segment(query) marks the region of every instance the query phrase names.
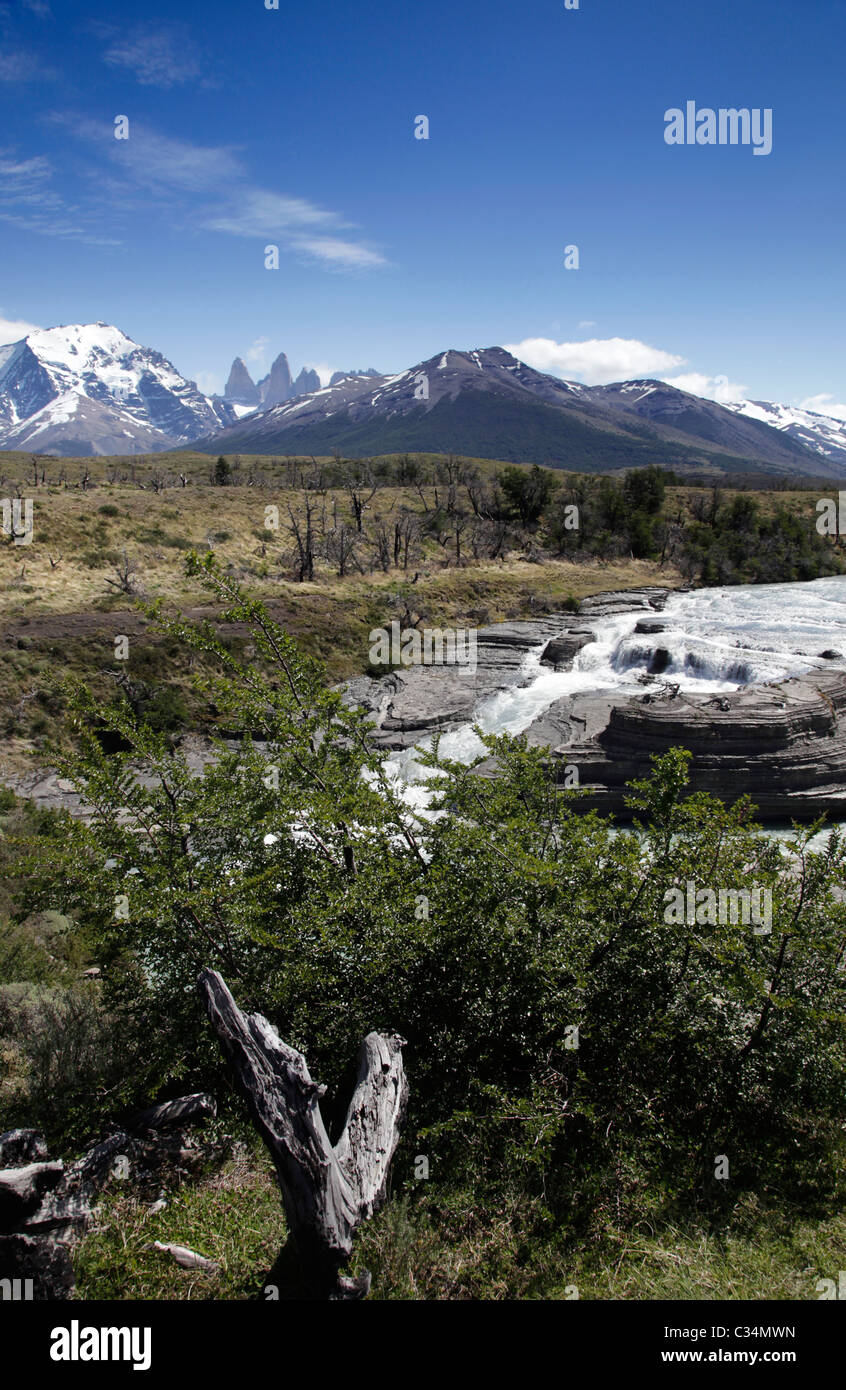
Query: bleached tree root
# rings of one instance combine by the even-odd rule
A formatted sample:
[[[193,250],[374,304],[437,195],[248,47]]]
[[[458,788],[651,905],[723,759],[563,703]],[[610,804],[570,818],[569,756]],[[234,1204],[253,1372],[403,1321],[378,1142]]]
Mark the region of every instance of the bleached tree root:
[[[211,1022],[246,1099],[250,1114],[274,1161],[288,1226],[296,1245],[307,1290],[315,1298],[346,1299],[365,1298],[370,1286],[369,1272],[352,1279],[344,1274],[357,1226],[376,1211],[384,1199],[389,1166],[397,1143],[409,1092],[401,1054],[403,1038],[370,1032],[362,1044],[357,1082],[339,1141],[331,1146],[318,1103],[326,1090],[311,1079],[304,1056],[281,1040],[272,1025],[259,1014],[245,1015],[240,1011],[220,974],[207,968],[199,976],[198,986]]]

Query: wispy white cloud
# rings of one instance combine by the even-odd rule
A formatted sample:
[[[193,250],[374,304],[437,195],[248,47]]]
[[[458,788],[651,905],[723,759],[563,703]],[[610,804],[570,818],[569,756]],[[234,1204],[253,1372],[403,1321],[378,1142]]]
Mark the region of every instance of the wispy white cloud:
[[[731,382],[724,375],[712,376],[703,373],[691,372],[673,376],[664,376],[663,379],[680,390],[724,404],[736,403],[746,399],[748,395],[748,389],[745,384]]]
[[[548,338],[526,339],[519,343],[505,345],[513,354],[538,370],[568,379],[578,380],[587,385],[602,385],[617,381],[647,378],[662,380],[679,389],[726,405],[746,399],[748,388],[743,384],[730,381],[725,375],[714,375],[693,371],[679,373],[673,369],[687,365],[684,357],[647,344],[640,340],[615,337],[560,343]]]
[[[26,83],[46,77],[47,73],[37,55],[22,49],[0,50],[0,82],[9,84],[16,83]]]
[[[17,158],[11,150],[0,151],[0,195],[5,202],[36,202],[44,206],[59,206],[62,200],[48,188],[52,177],[52,166],[44,156],[38,156],[25,159]]]
[[[321,387],[327,387],[331,378],[334,373],[338,369],[330,364],[324,362],[306,361],[303,366],[307,369],[316,371],[320,379]]]
[[[846,420],[846,403],[838,403],[831,394],[823,393],[803,399],[800,404],[800,408],[834,418]]]
[[[136,123],[132,125],[130,139],[125,141],[112,140],[110,151],[117,162],[128,168],[136,181],[150,188],[165,188],[200,194],[215,191],[242,176],[242,166],[233,149],[227,146],[203,146],[161,135]]]
[[[164,26],[140,26],[127,33],[112,31],[113,37],[103,56],[108,65],[129,70],[141,85],[158,87],[163,89],[199,82],[203,85],[211,85],[204,60],[191,33],[184,26],[172,25]]]
[[[360,268],[377,266],[386,264],[385,258],[379,253],[359,244],[333,237],[295,237],[292,242],[293,246],[331,267],[342,268]]]
[[[204,146],[185,140],[164,135],[129,117],[129,139],[116,139],[113,123],[54,111],[46,118],[50,124],[63,128],[75,137],[105,154],[132,183],[145,189],[160,192],[168,191],[195,194],[217,193],[229,183],[242,180],[244,176],[243,164],[232,146]]]
[[[196,373],[195,380],[196,384],[202,393],[209,395],[222,395],[224,387],[223,377],[218,373],[207,371],[201,371]]]
[[[74,205],[67,202],[53,187],[54,170],[49,160],[42,156],[19,158],[11,150],[0,150],[0,220],[23,229],[58,238],[80,241],[92,245],[115,245],[120,243],[103,235],[96,222]]]
[[[535,369],[566,378],[579,380],[588,385],[598,385],[626,379],[660,376],[684,363],[684,357],[650,346],[638,340],[615,337],[608,339],[590,339],[578,342],[559,342],[546,338],[530,338],[515,344],[505,344],[506,349]]]
[[[261,336],[254,341],[247,350],[245,356],[248,363],[263,365],[266,361],[270,339],[265,336]]]
[[[207,222],[211,229],[245,237],[264,237],[293,227],[314,226],[340,227],[345,225],[335,213],[320,208],[305,199],[285,196],[260,188],[249,187],[239,190],[229,209]]]
[[[109,197],[113,205],[125,211],[134,193],[156,193],[166,214],[194,227],[233,236],[259,239],[304,254],[328,269],[349,270],[370,268],[387,264],[381,253],[351,236],[337,236],[338,232],[358,230],[337,212],[319,206],[310,200],[254,185],[236,147],[227,145],[205,146],[162,134],[130,118],[128,139],[116,141],[112,124],[66,113],[53,113],[46,118],[105,155],[117,170],[117,179],[107,179],[99,169],[95,175],[97,198]]]
[[[0,346],[19,341],[30,333],[37,330],[39,326],[25,320],[7,318],[2,308],[0,308]]]
[[[21,8],[43,19],[49,18],[51,12],[47,0],[19,0],[15,8],[4,1],[0,0],[0,28],[2,35],[0,46],[0,83],[6,84],[44,82],[54,79],[58,74],[44,63],[43,54],[30,47],[26,39],[20,37],[25,31],[18,23]]]

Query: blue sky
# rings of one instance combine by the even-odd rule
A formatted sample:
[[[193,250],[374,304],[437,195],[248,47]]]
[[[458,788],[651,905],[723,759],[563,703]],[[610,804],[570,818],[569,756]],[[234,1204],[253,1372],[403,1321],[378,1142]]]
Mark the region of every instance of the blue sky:
[[[401,369],[444,349],[508,344],[535,365],[581,381],[659,374],[704,393],[780,400],[846,414],[843,352],[846,105],[846,5],[839,0],[580,0],[578,11],[557,0],[477,0],[379,5],[346,1],[265,9],[265,0],[98,3],[94,0],[7,0],[0,13],[0,340],[18,338],[26,327],[104,319],[159,350],[206,389],[220,389],[236,353],[259,375],[282,349],[294,367]],[[691,100],[701,107],[772,108],[773,153],[759,158],[749,146],[667,146],[663,113]],[[415,116],[429,117],[429,140],[414,139]],[[279,245],[279,270],[263,266],[267,244]],[[564,269],[564,248],[579,246],[579,269]],[[114,140],[117,115],[129,118],[129,140]]]

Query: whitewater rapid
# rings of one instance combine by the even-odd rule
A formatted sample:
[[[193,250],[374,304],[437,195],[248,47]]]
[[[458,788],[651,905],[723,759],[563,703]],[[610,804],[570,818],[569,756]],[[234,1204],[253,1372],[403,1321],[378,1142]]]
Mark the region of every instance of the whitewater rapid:
[[[616,693],[624,697],[644,691],[637,678],[648,670],[659,647],[670,657],[660,676],[686,691],[712,695],[745,685],[788,678],[816,668],[846,663],[846,576],[799,583],[712,588],[670,595],[663,612],[636,612],[597,619],[585,614],[582,625],[595,631],[598,637],[576,654],[571,671],[556,672],[540,663],[544,642],[528,653],[514,686],[481,700],[469,721],[440,735],[440,754],[466,764],[485,751],[474,730],[476,724],[486,733],[520,734],[562,696],[590,692]],[[384,770],[401,787],[407,804],[423,812],[428,798],[420,782],[425,773],[416,758],[417,750],[433,744],[430,736],[415,747],[389,757]],[[639,635],[634,628],[646,618],[663,625],[663,632]],[[824,650],[844,654],[842,662],[821,657]]]

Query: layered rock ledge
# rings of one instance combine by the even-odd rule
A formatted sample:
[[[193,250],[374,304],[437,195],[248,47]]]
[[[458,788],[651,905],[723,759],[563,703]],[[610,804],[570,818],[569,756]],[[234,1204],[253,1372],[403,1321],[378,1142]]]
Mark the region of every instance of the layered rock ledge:
[[[537,673],[524,671],[527,655],[545,643],[569,640],[572,629],[584,626],[574,614],[554,614],[539,619],[501,623],[477,630],[475,671],[455,664],[409,665],[380,677],[360,676],[346,683],[343,696],[348,703],[364,708],[375,722],[374,741],[388,751],[409,748],[434,731],[447,729],[470,720],[478,703],[495,692],[524,685]],[[584,640],[592,640],[592,631]]]
[[[596,630],[585,619],[597,620],[624,612],[661,612],[671,591],[651,586],[635,590],[603,592],[583,600],[577,614],[557,612],[537,619],[503,622],[476,631],[477,656],[475,673],[456,665],[411,665],[379,677],[362,676],[349,681],[344,688],[344,699],[367,710],[376,724],[374,740],[388,751],[409,748],[436,730],[444,730],[470,720],[480,701],[502,690],[524,686],[538,674],[525,666],[528,655],[542,647],[541,664],[568,671],[581,647],[596,639]]]
[[[649,775],[652,756],[678,746],[691,750],[690,792],[706,791],[730,803],[748,793],[761,820],[813,819],[824,812],[838,819],[846,819],[846,670],[818,670],[805,675],[709,697],[681,694],[672,686],[605,707],[604,726],[587,737],[568,738],[552,750],[559,781],[564,781],[564,765],[576,765],[583,794],[577,802],[578,809],[622,813],[627,782]],[[540,741],[541,729],[535,729],[535,741]]]

